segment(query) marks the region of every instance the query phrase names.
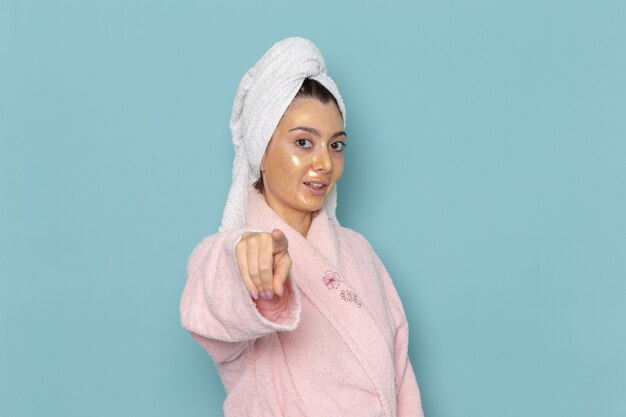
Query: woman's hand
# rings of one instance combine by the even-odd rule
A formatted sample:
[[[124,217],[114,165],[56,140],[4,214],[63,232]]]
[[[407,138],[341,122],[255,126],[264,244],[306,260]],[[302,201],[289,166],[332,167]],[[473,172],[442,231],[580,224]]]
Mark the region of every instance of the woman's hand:
[[[236,246],[235,251],[238,265],[242,280],[246,288],[256,301],[259,297],[270,301],[275,293],[279,296],[283,295],[285,283],[292,263],[288,251],[288,241],[282,230],[274,229],[271,233],[245,232]]]

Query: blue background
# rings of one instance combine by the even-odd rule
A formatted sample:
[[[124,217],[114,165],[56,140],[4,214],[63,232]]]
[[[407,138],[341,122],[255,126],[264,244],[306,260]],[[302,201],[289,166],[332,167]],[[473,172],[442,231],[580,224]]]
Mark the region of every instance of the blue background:
[[[579,416],[621,417],[626,415],[626,5],[623,1],[517,1],[305,2],[113,1],[1,1],[0,7],[0,414],[4,416],[220,416],[224,391],[210,358],[180,326],[178,311],[187,258],[202,237],[216,232],[229,185],[232,156],[228,120],[239,78],[275,41],[298,34],[317,43],[346,100],[349,141],[345,176],[339,184],[339,218],[343,224],[364,234],[378,251],[399,288],[411,326],[410,353],[422,392],[426,417]]]

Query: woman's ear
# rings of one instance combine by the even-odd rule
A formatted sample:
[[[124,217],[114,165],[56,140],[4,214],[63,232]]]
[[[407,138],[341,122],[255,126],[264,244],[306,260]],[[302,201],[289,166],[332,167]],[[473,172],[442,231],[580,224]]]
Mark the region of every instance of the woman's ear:
[[[260,166],[260,171],[262,174],[265,170],[265,155],[264,155],[261,161]]]
[[[260,165],[260,171],[263,172],[266,170],[265,167],[265,161],[267,153],[271,143],[272,143],[273,135],[272,137],[268,143],[264,152]]]

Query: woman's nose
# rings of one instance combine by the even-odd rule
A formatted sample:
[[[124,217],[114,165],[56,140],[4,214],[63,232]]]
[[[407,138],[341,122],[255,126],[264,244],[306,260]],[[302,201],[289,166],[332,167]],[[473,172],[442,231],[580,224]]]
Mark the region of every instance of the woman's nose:
[[[328,150],[326,149],[322,149],[317,152],[314,156],[313,163],[313,169],[316,171],[331,172],[333,167],[332,160]]]

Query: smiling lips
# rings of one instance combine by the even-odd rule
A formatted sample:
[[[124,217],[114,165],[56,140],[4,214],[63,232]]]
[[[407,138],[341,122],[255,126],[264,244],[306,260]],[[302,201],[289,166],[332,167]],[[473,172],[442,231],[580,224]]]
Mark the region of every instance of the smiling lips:
[[[317,196],[321,196],[325,195],[327,187],[328,187],[329,183],[328,181],[320,180],[309,180],[311,181],[307,181],[303,182],[303,183],[311,193]]]

